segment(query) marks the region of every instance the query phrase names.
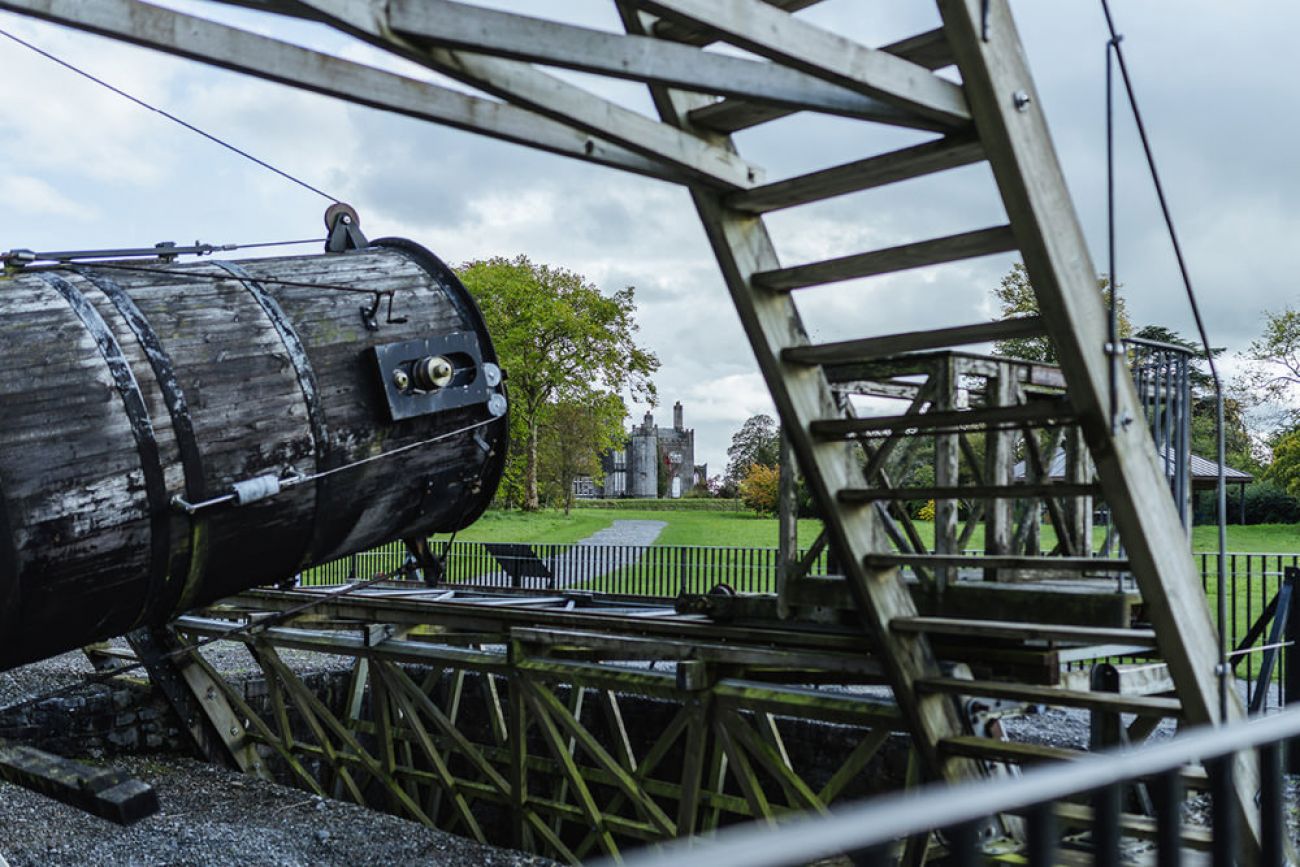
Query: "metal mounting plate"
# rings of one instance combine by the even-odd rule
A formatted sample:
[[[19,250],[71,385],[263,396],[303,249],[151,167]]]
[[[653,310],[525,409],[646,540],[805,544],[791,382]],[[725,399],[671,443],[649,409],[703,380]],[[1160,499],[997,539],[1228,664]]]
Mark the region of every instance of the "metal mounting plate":
[[[384,391],[391,420],[396,421],[487,402],[493,391],[483,370],[480,346],[476,333],[465,331],[372,347],[375,368]],[[392,375],[398,368],[408,371],[414,362],[430,356],[442,356],[452,359],[456,370],[452,383],[443,388],[432,391],[420,391],[410,387],[399,388]]]

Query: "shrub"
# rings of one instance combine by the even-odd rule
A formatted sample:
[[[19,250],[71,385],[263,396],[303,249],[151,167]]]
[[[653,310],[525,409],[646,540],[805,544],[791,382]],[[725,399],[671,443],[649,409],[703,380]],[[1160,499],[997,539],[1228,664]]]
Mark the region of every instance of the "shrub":
[[[685,497],[678,499],[651,499],[629,498],[605,499],[575,499],[574,509],[596,509],[658,511],[741,511],[745,506],[740,500],[732,498],[714,498]]]
[[[925,521],[934,521],[935,517],[935,501],[932,499],[927,501],[915,511],[914,517],[918,520]]]
[[[740,496],[745,505],[761,514],[769,514],[776,511],[779,497],[779,470],[775,467],[756,463],[751,465],[740,485]]]
[[[1260,481],[1245,486],[1244,523],[1249,525],[1264,524],[1290,524],[1300,522],[1300,500],[1272,482]],[[1214,490],[1199,492],[1195,500],[1194,524],[1214,524],[1218,518]],[[1239,486],[1230,485],[1227,494],[1227,520],[1229,524],[1242,523],[1242,492]]]

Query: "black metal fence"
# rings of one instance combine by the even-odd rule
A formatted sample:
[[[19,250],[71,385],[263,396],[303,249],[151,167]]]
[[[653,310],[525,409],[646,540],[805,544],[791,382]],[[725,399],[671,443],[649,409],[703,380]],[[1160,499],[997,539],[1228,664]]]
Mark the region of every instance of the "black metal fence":
[[[772,548],[703,546],[625,546],[613,545],[486,543],[457,541],[447,552],[442,583],[489,588],[577,590],[670,599],[681,593],[706,593],[721,584],[741,593],[774,592],[778,549]],[[308,586],[330,585],[402,569],[407,555],[399,542],[374,550],[360,553],[308,570],[301,583]],[[812,565],[812,574],[826,574],[825,552]]]

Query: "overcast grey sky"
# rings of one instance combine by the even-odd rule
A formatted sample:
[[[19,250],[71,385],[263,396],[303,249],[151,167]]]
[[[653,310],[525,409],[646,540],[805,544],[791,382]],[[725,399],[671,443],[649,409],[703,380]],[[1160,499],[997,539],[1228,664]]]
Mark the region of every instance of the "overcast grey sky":
[[[675,187],[366,109],[1,13],[0,25],[354,203],[370,236],[411,236],[453,264],[485,256],[518,254],[580,272],[607,290],[636,286],[642,341],[661,357],[659,420],[666,423],[674,400],[685,403],[687,425],[697,428],[697,458],[720,473],[731,434],[752,414],[771,406],[686,193]],[[1294,202],[1299,192],[1296,33],[1300,7],[1294,0],[1113,0],[1113,7],[1214,344],[1239,351],[1259,332],[1262,311],[1300,302],[1300,222]],[[0,249],[142,246],[161,241],[245,242],[318,236],[324,201],[9,42],[0,39]],[[1098,0],[1012,0],[1046,113],[1099,269],[1105,269],[1104,26]],[[784,263],[791,264],[997,224],[1005,219],[987,168],[978,166],[774,215],[769,222]],[[993,315],[989,292],[1014,259],[1004,256],[811,290],[799,300],[814,341],[967,323]],[[1191,320],[1127,114],[1120,127],[1120,247],[1117,268],[1135,324],[1162,324],[1190,335]],[[738,137],[742,154],[777,178],[920,140],[914,134],[799,114]],[[828,0],[803,16],[874,45],[927,29],[937,21],[933,5],[923,0]],[[329,31],[190,0],[168,4],[373,64],[388,63],[379,53]],[[606,0],[482,3],[612,29],[618,25]],[[574,75],[570,78],[638,110],[651,111],[642,89]]]

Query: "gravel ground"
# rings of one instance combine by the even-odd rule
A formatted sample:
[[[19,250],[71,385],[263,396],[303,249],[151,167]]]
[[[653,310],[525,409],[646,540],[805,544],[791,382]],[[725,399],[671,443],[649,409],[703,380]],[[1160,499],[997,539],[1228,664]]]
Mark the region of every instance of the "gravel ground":
[[[185,865],[191,867],[237,864],[289,866],[296,865],[532,865],[553,864],[548,860],[486,845],[344,802],[315,798],[297,789],[268,783],[186,758],[169,756],[117,757],[108,762],[152,785],[160,796],[161,812],[126,829],[21,788],[0,781],[0,867],[8,865]],[[94,670],[83,654],[76,651],[0,674],[0,708],[81,681]],[[242,644],[216,641],[201,652],[221,671],[235,676],[259,672]],[[281,649],[281,655],[291,667],[303,673],[347,668],[347,657]]]
[[[95,670],[81,651],[74,651],[7,671],[0,672],[0,709],[54,690],[81,682]],[[229,676],[262,675],[244,645],[235,641],[216,641],[204,647],[200,653],[219,671]],[[351,658],[344,656],[286,649],[279,649],[280,656],[290,668],[303,674],[315,672],[345,670],[351,667]],[[124,638],[109,642],[113,647],[128,648]],[[143,678],[144,672],[140,670],[134,673]]]
[[[11,865],[79,866],[89,864],[134,865],[183,865],[201,867],[235,864],[287,867],[314,865],[421,865],[457,867],[473,865],[550,865],[550,860],[492,847],[351,804],[313,797],[297,789],[259,781],[187,758],[147,758],[116,759],[112,763],[155,787],[163,807],[160,813],[125,829],[17,787],[0,782],[0,855]]]

